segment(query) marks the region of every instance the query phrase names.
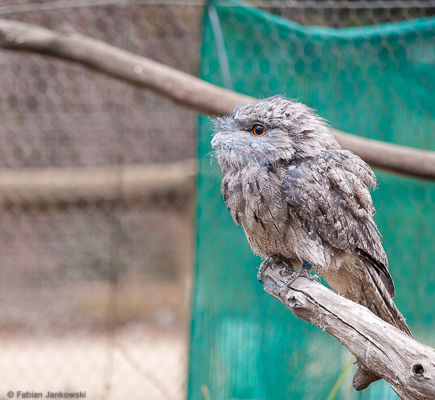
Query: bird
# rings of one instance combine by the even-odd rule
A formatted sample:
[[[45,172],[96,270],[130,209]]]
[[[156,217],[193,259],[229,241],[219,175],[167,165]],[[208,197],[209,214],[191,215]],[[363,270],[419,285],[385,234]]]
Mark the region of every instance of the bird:
[[[377,179],[371,168],[358,156],[349,150],[342,149],[332,133],[328,123],[305,104],[282,96],[274,96],[238,106],[230,116],[214,118],[214,130],[211,145],[222,172],[221,193],[235,223],[243,228],[252,251],[263,259],[257,275],[260,281],[265,270],[276,264],[289,266],[294,271],[309,271],[322,276],[336,293],[364,306],[385,321],[412,336],[405,319],[394,303],[395,287],[389,271],[388,260],[381,242],[381,235],[374,220],[375,211],[370,191],[377,187]]]

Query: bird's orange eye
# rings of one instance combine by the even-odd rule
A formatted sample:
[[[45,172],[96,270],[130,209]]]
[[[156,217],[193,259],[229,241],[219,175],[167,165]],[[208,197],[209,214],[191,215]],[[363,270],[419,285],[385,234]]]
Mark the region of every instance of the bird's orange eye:
[[[255,124],[252,129],[253,134],[256,136],[262,136],[266,131],[266,127],[260,124]]]

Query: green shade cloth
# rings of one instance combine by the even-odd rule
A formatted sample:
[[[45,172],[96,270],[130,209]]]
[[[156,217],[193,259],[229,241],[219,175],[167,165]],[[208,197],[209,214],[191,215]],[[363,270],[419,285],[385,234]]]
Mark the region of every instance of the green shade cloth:
[[[234,90],[261,98],[279,93],[297,99],[313,107],[336,128],[363,136],[435,151],[434,96],[435,72],[435,19],[422,19],[367,27],[336,29],[303,26],[238,2],[239,6],[216,6],[223,33]],[[202,399],[220,400],[233,399],[296,399],[313,400],[326,399],[350,355],[337,341],[321,330],[298,319],[281,304],[266,294],[256,280],[256,272],[261,260],[252,254],[242,229],[235,226],[220,194],[220,171],[210,152],[212,124],[206,117],[200,117],[198,135],[199,176],[198,181],[195,284],[193,298],[188,397],[193,400]],[[390,262],[390,269],[397,288],[396,304],[406,317],[417,339],[435,346],[435,183],[396,176],[376,171],[380,188],[372,194],[378,214],[376,218]],[[207,14],[204,15],[201,78],[222,86],[223,79],[217,54],[215,38]],[[387,383],[378,382],[358,395],[351,386],[352,374],[348,373],[335,399],[397,399]]]

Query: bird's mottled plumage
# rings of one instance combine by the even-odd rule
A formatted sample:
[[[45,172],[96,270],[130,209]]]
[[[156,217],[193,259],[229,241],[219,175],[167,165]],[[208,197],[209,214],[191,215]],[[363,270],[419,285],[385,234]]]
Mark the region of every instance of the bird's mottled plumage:
[[[370,191],[376,184],[376,178],[369,166],[354,153],[342,149],[331,133],[326,123],[307,106],[280,96],[276,96],[239,107],[229,117],[216,119],[216,130],[212,143],[223,173],[222,194],[235,222],[243,227],[252,250],[265,259],[276,257],[284,258],[294,266],[299,266],[305,261],[312,265],[313,270],[323,276],[336,292],[367,307],[383,319],[410,334],[404,319],[393,303],[394,285],[388,270],[388,262],[373,218],[374,212]],[[256,137],[251,130],[256,123],[266,127],[266,134]]]

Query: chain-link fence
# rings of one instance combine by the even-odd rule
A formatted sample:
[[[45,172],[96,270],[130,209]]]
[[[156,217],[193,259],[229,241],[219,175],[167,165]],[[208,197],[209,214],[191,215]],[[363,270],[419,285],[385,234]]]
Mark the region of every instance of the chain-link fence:
[[[8,189],[1,195],[0,242],[0,345],[0,398],[6,398],[8,391],[82,391],[91,399],[136,397],[150,399],[179,399],[186,396],[187,356],[193,239],[193,198],[191,190],[165,191],[144,201],[132,201],[126,194],[126,181],[133,167],[159,180],[159,169],[152,166],[163,163],[161,170],[186,168],[185,160],[195,158],[196,114],[157,96],[77,65],[41,55],[0,50],[0,186]],[[35,24],[62,31],[76,31],[195,75],[198,71],[204,5],[202,1],[76,0],[13,0],[0,2],[0,17]],[[344,27],[403,20],[431,15],[435,8],[433,1],[313,1],[287,2],[270,0],[251,4],[302,24]],[[240,37],[240,46],[230,64],[248,76],[263,66],[251,62],[261,48],[251,40],[244,44]],[[299,68],[297,62],[311,63],[313,48],[298,48],[293,68]],[[214,50],[220,42],[206,36],[202,46]],[[280,89],[271,79],[261,94]],[[234,82],[238,90],[253,93],[241,80]],[[89,182],[84,186],[75,185],[78,176]],[[234,8],[234,3],[221,1],[221,7]],[[92,188],[97,188],[103,195],[91,196]],[[104,185],[109,177],[115,184],[108,188]],[[233,16],[230,25],[237,26],[238,18]],[[258,29],[258,44],[265,33]],[[143,191],[156,189],[145,185]]]
[[[363,9],[342,9],[342,2],[318,3],[303,10],[298,1],[292,10],[285,10],[289,20],[233,0],[232,6],[216,4],[219,27],[213,12],[208,13],[204,21],[200,76],[216,84],[232,86],[235,90],[256,97],[285,94],[312,106],[337,129],[374,139],[425,149],[435,149],[434,135],[435,25],[435,18],[413,18],[422,10],[407,10],[409,20],[396,22],[397,10],[370,9],[380,4],[373,2],[348,2],[347,7],[359,6]],[[331,399],[392,399],[397,397],[386,382],[377,382],[359,394],[353,388],[349,352],[329,335],[297,318],[274,299],[266,296],[254,273],[262,261],[253,255],[242,229],[235,227],[219,193],[221,176],[218,166],[209,161],[211,123],[201,116],[198,133],[199,145],[198,206],[196,268],[190,362],[189,399],[201,400],[205,391],[214,399],[302,399],[306,400]],[[378,170],[379,189],[372,194],[377,212],[375,219],[382,234],[397,292],[395,300],[417,338],[428,344],[435,344],[433,307],[421,307],[421,301],[432,305],[435,300],[434,246],[433,241],[435,222],[434,207],[435,185],[429,182],[392,175]],[[307,20],[311,23],[340,26],[339,29],[299,24]],[[259,233],[264,228],[257,220]],[[376,25],[357,27],[368,22]]]
[[[186,376],[190,282],[192,258],[192,194],[161,195],[152,201],[131,203],[125,195],[124,177],[128,177],[130,167],[143,165],[143,173],[159,174],[158,167],[148,171],[147,165],[175,163],[193,158],[196,115],[154,95],[73,64],[38,55],[0,51],[0,182],[15,184],[1,200],[0,239],[1,266],[0,271],[0,340],[2,349],[0,357],[0,398],[6,398],[7,391],[83,391],[92,399],[126,398],[133,396],[150,399],[179,399],[184,397]],[[192,74],[196,73],[201,9],[196,7],[128,4],[81,7],[53,1],[15,2],[0,5],[0,16],[63,31],[76,31],[159,61]],[[94,185],[104,193],[104,177],[119,181],[108,198],[90,196]],[[91,181],[83,188],[73,186],[77,174]],[[58,170],[68,174],[65,178],[54,178]],[[13,13],[11,7],[18,7],[21,11]]]

